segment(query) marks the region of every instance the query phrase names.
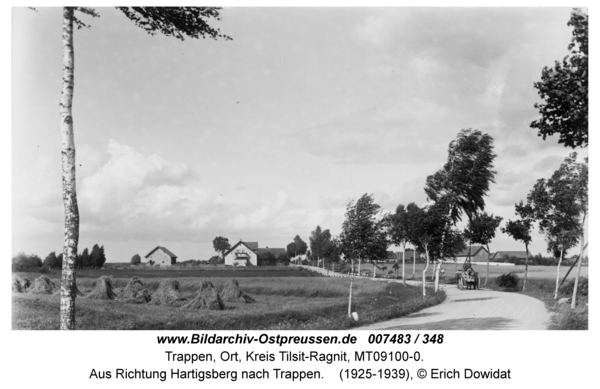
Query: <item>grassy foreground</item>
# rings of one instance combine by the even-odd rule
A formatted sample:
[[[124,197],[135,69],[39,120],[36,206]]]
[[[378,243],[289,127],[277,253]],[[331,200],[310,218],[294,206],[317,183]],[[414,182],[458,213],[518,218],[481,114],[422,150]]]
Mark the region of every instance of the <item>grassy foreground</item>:
[[[257,300],[254,304],[227,303],[225,311],[188,310],[172,307],[128,304],[117,300],[93,300],[83,297],[77,297],[76,323],[78,329],[91,330],[161,330],[328,330],[352,328],[403,316],[430,306],[441,303],[445,298],[443,291],[436,294],[429,290],[427,299],[422,298],[420,287],[405,286],[399,283],[375,282],[367,280],[355,280],[353,298],[353,310],[359,314],[359,322],[347,319],[347,311],[349,280],[320,277],[246,277],[238,280],[242,289]],[[59,328],[59,294],[35,295],[27,293],[13,293],[12,329],[41,329],[46,330]],[[195,296],[203,280],[210,280],[218,290],[222,287],[227,278],[179,278],[182,296],[189,299]],[[94,287],[95,279],[85,278],[78,280],[78,287],[85,295]],[[142,278],[145,287],[153,293],[162,279],[154,278]],[[126,285],[128,278],[116,278],[116,294]],[[52,280],[59,286],[59,279]]]

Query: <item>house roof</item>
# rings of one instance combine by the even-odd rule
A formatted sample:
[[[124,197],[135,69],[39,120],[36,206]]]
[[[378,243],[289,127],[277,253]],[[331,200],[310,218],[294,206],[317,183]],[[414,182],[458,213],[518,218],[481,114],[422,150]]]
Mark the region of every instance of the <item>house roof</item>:
[[[245,246],[249,249],[255,252],[258,250],[258,242],[247,242],[239,241],[239,242],[232,246],[229,250],[224,253],[223,257],[227,256],[227,255],[237,247],[243,244]]]
[[[266,247],[268,248],[260,248],[256,251],[259,256],[266,253],[266,252],[270,252],[276,257],[277,257],[281,254],[285,254],[286,253],[286,249],[282,248],[270,248]]]
[[[487,251],[484,246],[478,245],[474,245],[472,246],[471,247],[471,256],[475,256],[479,251],[483,249],[483,250],[487,252]],[[469,252],[469,247],[467,246],[466,248],[456,255],[456,257],[467,257]]]
[[[245,245],[249,248],[254,251],[258,250],[258,242],[244,242]]]
[[[505,258],[510,258],[525,259],[528,252],[524,251],[497,251],[494,255],[492,259],[497,259],[499,260]]]
[[[157,250],[160,249],[172,258],[177,258],[177,256],[170,251],[164,247],[160,246],[156,246],[156,248],[155,248],[146,255],[145,258],[147,258],[153,253]]]

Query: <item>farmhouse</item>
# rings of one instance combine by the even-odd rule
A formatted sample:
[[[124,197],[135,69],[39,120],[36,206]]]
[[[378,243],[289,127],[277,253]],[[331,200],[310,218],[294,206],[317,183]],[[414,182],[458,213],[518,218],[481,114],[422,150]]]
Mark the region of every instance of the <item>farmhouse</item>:
[[[163,246],[158,246],[145,256],[147,262],[148,264],[151,260],[153,264],[161,266],[166,266],[175,265],[177,256]]]
[[[258,242],[244,242],[240,240],[224,254],[224,264],[230,266],[249,266],[251,265],[256,266],[258,263],[258,257],[269,252],[276,258],[281,254],[287,252],[282,248],[258,248]]]
[[[224,261],[225,265],[230,266],[240,266],[257,265],[257,258],[258,242],[244,242],[240,240],[240,241],[230,248],[224,255]]]
[[[472,245],[471,248],[471,253],[470,257],[472,262],[484,262],[488,260],[488,256],[489,254],[485,247],[480,245]],[[468,256],[469,250],[468,246],[462,251],[456,255],[456,263],[464,263]]]

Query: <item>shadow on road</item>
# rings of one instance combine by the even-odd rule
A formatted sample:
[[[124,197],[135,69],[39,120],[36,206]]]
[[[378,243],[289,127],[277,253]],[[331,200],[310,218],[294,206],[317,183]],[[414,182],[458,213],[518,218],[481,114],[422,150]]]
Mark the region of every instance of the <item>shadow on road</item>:
[[[452,319],[434,322],[419,324],[412,324],[388,327],[381,329],[390,330],[497,330],[506,329],[511,320],[499,317],[491,317],[489,318],[463,319]]]
[[[407,318],[413,318],[424,317],[428,317],[442,314],[438,312],[432,312],[430,313],[417,313],[408,315]]]
[[[455,299],[449,302],[453,303],[458,302],[462,302],[479,301],[496,299],[499,297],[482,297],[480,298],[461,299]]]

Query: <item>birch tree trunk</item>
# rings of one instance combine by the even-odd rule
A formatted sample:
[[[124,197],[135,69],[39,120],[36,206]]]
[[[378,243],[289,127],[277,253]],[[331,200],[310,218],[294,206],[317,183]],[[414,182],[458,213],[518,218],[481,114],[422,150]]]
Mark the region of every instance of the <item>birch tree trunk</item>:
[[[525,291],[526,289],[527,280],[528,270],[528,259],[529,255],[528,248],[528,244],[526,244],[526,250],[525,269],[525,274],[524,278],[523,289],[521,290]]]
[[[441,261],[438,260],[436,263],[435,268],[435,279],[434,288],[434,292],[436,292],[438,291],[439,283],[439,277],[441,266]]]
[[[489,275],[490,261],[490,254],[489,245],[486,245],[487,251],[487,263],[486,276],[484,284],[484,286],[487,286],[488,279]]]
[[[74,7],[63,7],[63,27],[62,31],[63,61],[62,84],[60,107],[62,146],[61,152],[62,156],[62,185],[65,222],[62,272],[61,281],[60,308],[60,330],[75,330],[75,308],[76,290],[74,265],[77,253],[79,233],[79,216],[76,192],[75,148],[73,128],[72,107],[74,83],[74,62],[73,31]]]
[[[428,268],[429,264],[429,259],[428,250],[427,248],[425,249],[426,253],[426,264],[424,270],[423,269],[422,280],[423,298],[427,297],[426,296],[426,272]]]
[[[416,270],[416,247],[413,246],[413,265],[412,274],[412,278],[414,281]]]
[[[360,277],[361,273],[361,259],[359,259],[358,268],[358,274]],[[354,265],[352,268],[353,272],[354,270]]]
[[[406,252],[405,247],[405,243],[403,246],[402,269],[402,278],[404,285],[406,285],[405,272],[405,256]]]
[[[582,260],[583,258],[584,247],[585,235],[585,225],[586,213],[584,213],[582,224],[582,230],[581,247],[579,257],[578,256],[577,273],[575,279],[573,292],[571,304],[571,309],[575,309],[576,306],[577,292],[580,274]]]
[[[349,293],[348,313],[348,318],[351,319],[352,317],[351,305],[352,303],[352,295],[354,276],[354,260],[352,260],[352,264],[351,271],[352,275],[351,276],[351,281]]]
[[[559,281],[560,277],[560,268],[562,261],[564,253],[564,248],[561,248],[561,252],[557,267],[556,285],[554,295],[554,299],[557,300],[558,298]]]

